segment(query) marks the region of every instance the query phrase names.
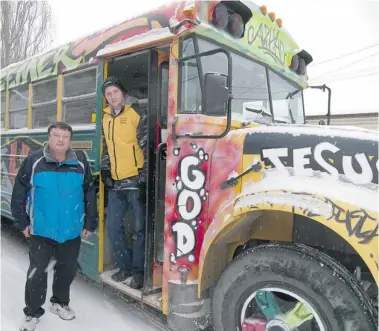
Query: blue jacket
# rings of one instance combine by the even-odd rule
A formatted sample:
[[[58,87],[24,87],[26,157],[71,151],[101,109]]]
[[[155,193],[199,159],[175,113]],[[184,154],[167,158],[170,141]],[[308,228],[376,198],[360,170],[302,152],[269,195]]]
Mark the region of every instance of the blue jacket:
[[[11,203],[12,214],[15,219],[15,223],[18,228],[23,230],[30,224],[31,234],[49,238],[61,243],[79,237],[83,228],[93,232],[97,226],[97,204],[96,193],[89,164],[86,160],[78,160],[76,154],[71,149],[67,152],[66,159],[62,162],[58,162],[49,152],[48,144],[44,148],[28,156],[24,161],[17,175],[13,189]]]

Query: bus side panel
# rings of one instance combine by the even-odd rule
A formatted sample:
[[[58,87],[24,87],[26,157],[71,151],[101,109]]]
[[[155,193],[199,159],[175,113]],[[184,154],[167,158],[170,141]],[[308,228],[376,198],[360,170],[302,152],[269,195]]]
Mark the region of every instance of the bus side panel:
[[[2,134],[1,141],[1,210],[2,216],[12,219],[11,210],[11,196],[16,176],[26,156],[35,151],[43,147],[43,140],[46,136],[46,134],[37,134],[32,136],[20,135],[10,135]]]
[[[1,215],[12,220],[11,209],[11,198],[14,182],[19,169],[26,156],[42,148],[47,141],[47,133],[34,133],[15,135],[11,135],[4,132],[1,137]],[[96,149],[95,141],[97,133],[93,130],[79,131],[75,132],[75,128],[73,128],[73,137],[71,145],[78,157],[87,159],[92,169],[93,174],[96,175],[99,170],[95,168],[96,160],[99,156],[99,152]],[[98,254],[98,236],[96,232],[94,235],[82,241],[82,245],[79,257],[79,263],[84,273],[91,278],[96,278],[97,274]]]

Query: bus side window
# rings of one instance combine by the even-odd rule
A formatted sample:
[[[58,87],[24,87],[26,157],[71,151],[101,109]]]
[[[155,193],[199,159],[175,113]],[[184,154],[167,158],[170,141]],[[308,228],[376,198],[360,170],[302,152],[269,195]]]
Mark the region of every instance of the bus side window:
[[[6,90],[2,90],[1,93],[1,110],[0,108],[1,114],[1,128],[2,130],[5,129],[5,121],[6,103]]]
[[[159,81],[159,104],[158,113],[159,111],[158,118],[159,124],[161,128],[161,138],[162,142],[166,142],[167,121],[168,111],[168,95],[169,73],[169,64],[167,61],[161,63],[159,73],[160,80]]]
[[[91,67],[69,74],[63,75],[63,93],[62,100],[63,120],[71,125],[86,124],[91,124],[93,121],[93,116],[96,112],[96,74],[97,70],[96,67]]]
[[[32,128],[41,128],[48,127],[50,124],[55,122],[57,118],[57,78],[43,81],[36,83],[34,83],[32,88],[33,92],[32,102],[33,113]]]
[[[28,109],[28,95],[29,91],[28,89],[28,85],[24,85],[10,90],[9,99],[9,129],[16,129],[27,128],[28,124],[28,118],[27,120],[28,115],[27,111]]]

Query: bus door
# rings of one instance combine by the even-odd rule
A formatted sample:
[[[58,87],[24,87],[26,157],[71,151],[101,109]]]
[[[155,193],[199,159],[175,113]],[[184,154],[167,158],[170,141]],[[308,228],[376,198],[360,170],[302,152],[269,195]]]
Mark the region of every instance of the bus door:
[[[162,47],[129,54],[106,60],[104,67],[104,77],[115,76],[120,78],[127,91],[127,103],[137,103],[148,110],[148,141],[146,199],[145,275],[144,293],[147,293],[153,289],[161,288],[162,283],[162,263],[163,237],[164,197],[164,186],[165,160],[157,163],[159,153],[163,156],[163,150],[162,146],[165,142],[166,132],[168,79],[167,75],[169,47]],[[104,240],[100,240],[100,251],[108,255],[103,257],[103,266],[100,262],[100,270],[110,272],[114,268],[111,256],[112,251],[105,225],[103,228]],[[133,216],[132,209],[128,209],[124,224],[129,242],[133,243],[133,232],[131,220]],[[106,200],[107,192],[104,192],[105,207],[107,205]]]
[[[147,208],[145,270],[145,282],[144,293],[154,292],[162,287],[163,267],[164,231],[166,171],[167,114],[168,102],[168,85],[169,47],[149,51],[150,52],[149,71],[149,88],[148,92],[149,106],[149,140],[150,146],[148,160],[148,166],[149,170],[147,192]]]
[[[155,155],[155,188],[154,231],[154,251],[153,256],[155,266],[163,266],[164,240],[164,228],[165,206],[166,171],[167,134],[168,95],[169,69],[169,52],[160,52],[158,55],[158,74],[157,97],[158,102],[157,107],[157,131]]]

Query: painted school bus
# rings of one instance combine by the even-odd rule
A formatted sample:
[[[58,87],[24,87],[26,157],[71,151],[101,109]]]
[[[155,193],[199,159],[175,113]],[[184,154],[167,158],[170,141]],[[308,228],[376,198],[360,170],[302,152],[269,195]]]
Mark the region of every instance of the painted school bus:
[[[1,153],[1,210],[4,217],[12,218],[9,205],[14,179],[25,155],[43,146],[47,139],[47,125],[56,120],[64,120],[74,127],[72,148],[86,157],[91,165],[98,188],[99,208],[99,228],[93,236],[82,241],[79,263],[83,273],[163,312],[171,330],[203,330],[211,326],[217,331],[230,330],[261,331],[308,330],[332,331],[377,329],[378,222],[377,200],[378,180],[378,137],[374,132],[355,128],[305,125],[303,91],[308,87],[307,65],[312,62],[312,56],[300,47],[284,28],[283,21],[265,7],[246,1],[179,1],[159,8],[87,37],[5,68],[1,74],[2,120]],[[102,80],[111,75],[120,76],[128,90],[128,97],[147,107],[149,114],[149,142],[146,216],[146,255],[144,287],[141,291],[131,289],[127,283],[115,283],[110,276],[115,271],[106,230],[107,193],[99,176],[102,108],[106,105],[101,92]],[[125,218],[126,232],[133,237],[128,225],[129,213]]]

